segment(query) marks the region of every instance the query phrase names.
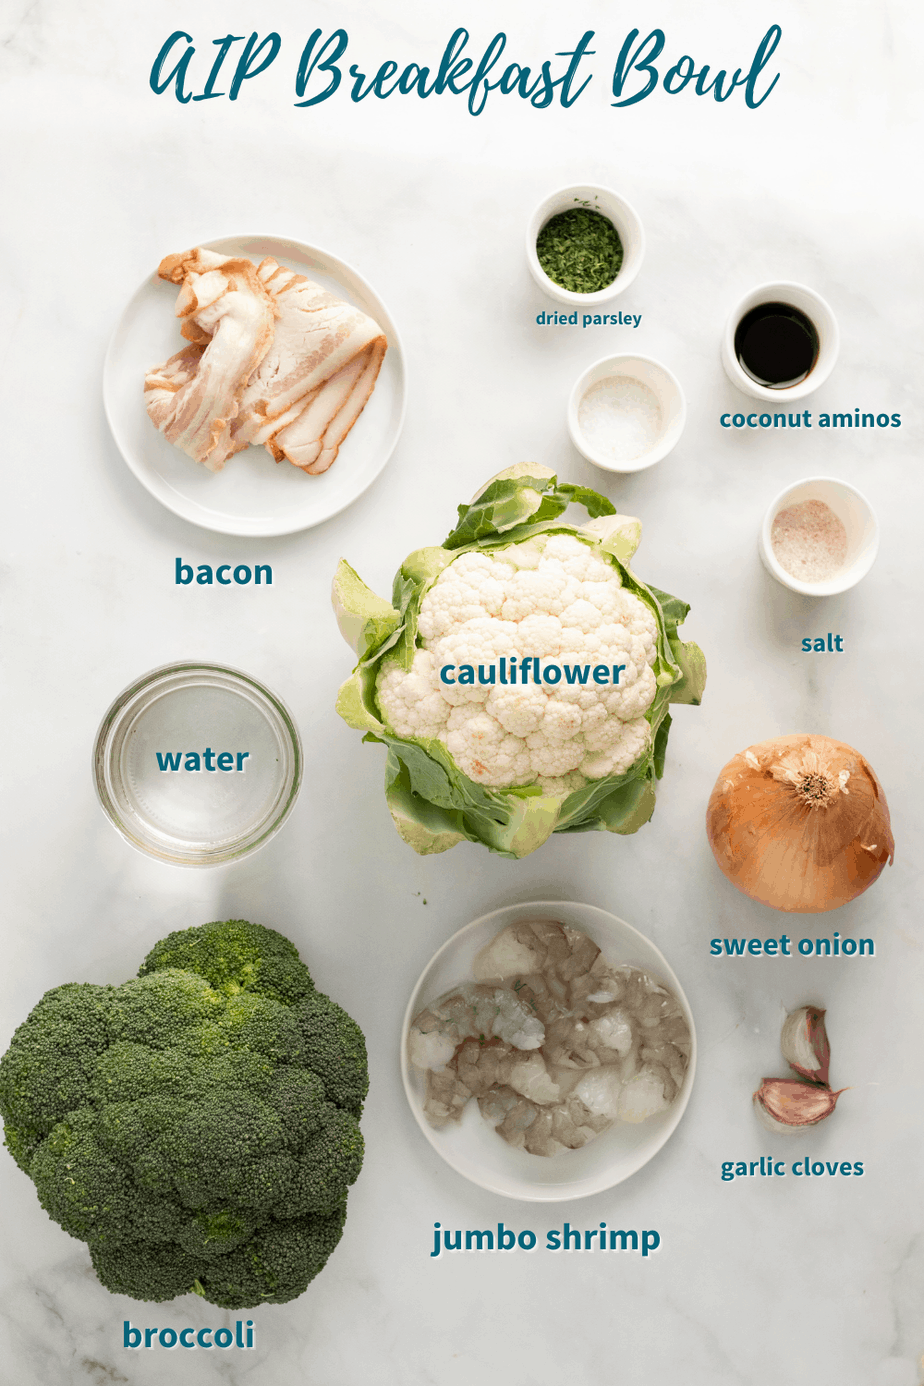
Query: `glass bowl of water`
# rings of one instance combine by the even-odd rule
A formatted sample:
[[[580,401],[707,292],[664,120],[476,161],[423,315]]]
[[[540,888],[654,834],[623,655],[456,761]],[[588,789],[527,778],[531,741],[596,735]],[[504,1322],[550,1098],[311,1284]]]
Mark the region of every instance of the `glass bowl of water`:
[[[104,811],[118,832],[135,848],[173,865],[208,866],[234,861],[264,845],[279,830],[293,807],[301,783],[303,756],[299,732],[290,712],[279,697],[244,672],[213,664],[184,662],[151,670],[120,693],[104,717],[96,739],[93,761],[96,790]]]

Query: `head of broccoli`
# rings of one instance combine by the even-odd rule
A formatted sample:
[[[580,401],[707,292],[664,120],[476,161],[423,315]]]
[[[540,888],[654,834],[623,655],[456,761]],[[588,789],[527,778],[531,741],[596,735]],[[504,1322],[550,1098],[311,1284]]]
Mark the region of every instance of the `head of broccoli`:
[[[364,1148],[358,1123],[368,1086],[366,1048],[360,1027],[335,1003],[318,991],[292,943],[272,929],[233,919],[173,933],[154,946],[135,978],[119,986],[67,984],[48,991],[17,1031],[0,1064],[0,1106],[8,1150],[35,1184],[42,1207],[68,1234],[87,1242],[96,1274],[109,1291],[158,1302],[192,1290],[227,1310],[289,1301],[302,1293],[336,1247],[344,1227],[347,1191],[359,1174]]]

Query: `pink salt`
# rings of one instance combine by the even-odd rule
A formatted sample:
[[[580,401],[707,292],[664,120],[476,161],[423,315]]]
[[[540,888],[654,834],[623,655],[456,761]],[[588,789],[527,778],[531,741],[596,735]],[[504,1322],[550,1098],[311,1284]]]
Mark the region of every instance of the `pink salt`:
[[[848,547],[846,531],[842,522],[825,502],[815,499],[801,502],[780,511],[774,519],[771,532],[771,544],[774,555],[784,570],[798,580],[808,583],[824,581],[833,577],[844,564]]]

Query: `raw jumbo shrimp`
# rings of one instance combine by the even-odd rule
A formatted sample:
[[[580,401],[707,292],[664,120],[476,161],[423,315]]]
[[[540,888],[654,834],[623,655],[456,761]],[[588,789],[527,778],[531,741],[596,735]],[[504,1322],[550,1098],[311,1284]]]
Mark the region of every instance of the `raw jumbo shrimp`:
[[[411,1063],[428,1074],[424,1112],[435,1127],[459,1121],[471,1097],[476,1098],[482,1115],[505,1141],[532,1154],[546,1156],[581,1147],[618,1121],[638,1123],[667,1108],[682,1088],[691,1050],[689,1029],[678,999],[648,972],[628,965],[611,966],[591,939],[579,931],[548,919],[509,925],[475,957],[475,980],[446,993],[415,1017],[408,1040]]]

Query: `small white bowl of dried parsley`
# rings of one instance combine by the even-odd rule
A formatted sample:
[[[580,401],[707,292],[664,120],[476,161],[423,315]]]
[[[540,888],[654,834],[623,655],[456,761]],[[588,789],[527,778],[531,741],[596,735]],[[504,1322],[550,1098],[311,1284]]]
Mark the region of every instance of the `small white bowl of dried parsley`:
[[[557,301],[577,307],[604,302],[624,291],[636,278],[644,256],[645,242],[643,226],[633,207],[613,190],[597,185],[574,185],[557,190],[545,198],[529,220],[526,236],[527,261],[536,284]]]

